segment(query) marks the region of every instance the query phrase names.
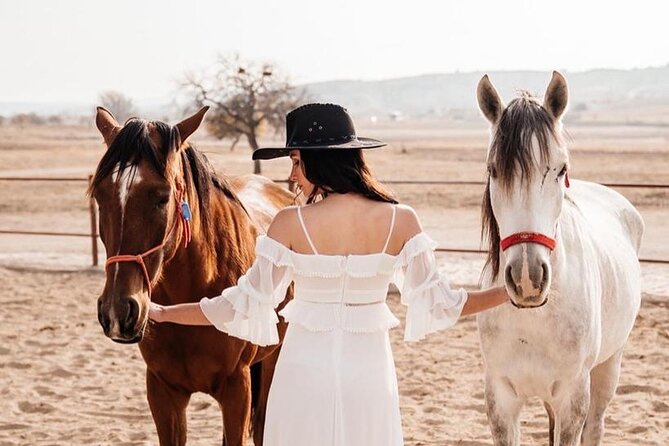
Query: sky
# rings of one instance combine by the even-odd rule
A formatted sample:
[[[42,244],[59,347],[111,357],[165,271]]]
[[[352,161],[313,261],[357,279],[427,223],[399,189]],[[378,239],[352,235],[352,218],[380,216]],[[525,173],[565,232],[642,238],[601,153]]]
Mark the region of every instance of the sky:
[[[583,71],[596,68],[630,69],[669,64],[669,2],[663,1],[537,0],[403,0],[331,0],[327,2],[315,0],[201,0],[118,0],[111,2],[88,0],[0,0],[0,102],[94,102],[102,90],[117,90],[137,100],[163,99],[178,92],[178,82],[186,72],[200,72],[213,64],[218,55],[240,54],[244,59],[271,62],[297,83],[342,79],[375,80],[432,73],[503,70],[546,70]]]

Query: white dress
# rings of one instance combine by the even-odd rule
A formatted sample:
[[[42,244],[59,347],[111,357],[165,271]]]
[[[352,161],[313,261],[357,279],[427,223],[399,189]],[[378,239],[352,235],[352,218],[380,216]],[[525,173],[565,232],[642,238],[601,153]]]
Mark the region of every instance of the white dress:
[[[465,289],[453,291],[437,271],[434,253],[436,243],[423,231],[407,241],[399,254],[395,256],[383,252],[365,255],[320,255],[309,237],[298,207],[298,216],[314,254],[299,254],[265,235],[257,238],[256,261],[235,287],[227,288],[219,297],[202,299],[200,305],[207,318],[220,330],[259,345],[278,344],[276,305],[283,301],[287,287],[294,281],[294,298],[279,312],[289,324],[279,357],[269,394],[264,435],[264,446],[397,446],[403,443],[396,374],[388,333],[389,329],[400,324],[385,302],[389,284],[393,278],[401,292],[401,302],[407,306],[405,341],[420,340],[430,333],[453,325],[459,317],[467,297]],[[395,223],[394,207],[391,229]]]

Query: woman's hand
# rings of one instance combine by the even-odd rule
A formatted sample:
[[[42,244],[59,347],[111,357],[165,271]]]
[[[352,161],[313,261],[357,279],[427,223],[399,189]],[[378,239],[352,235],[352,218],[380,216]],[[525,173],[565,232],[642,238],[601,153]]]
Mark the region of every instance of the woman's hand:
[[[169,322],[184,325],[188,325],[207,326],[212,324],[205,316],[200,307],[199,303],[189,303],[164,306],[153,302],[150,302],[148,316],[152,320],[159,323]]]
[[[461,315],[464,316],[481,312],[505,303],[509,302],[509,297],[504,286],[498,286],[494,288],[490,288],[478,291],[468,291],[468,298],[466,302]]]
[[[156,322],[166,322],[166,308],[163,306],[154,302],[150,302],[149,309],[148,318]]]

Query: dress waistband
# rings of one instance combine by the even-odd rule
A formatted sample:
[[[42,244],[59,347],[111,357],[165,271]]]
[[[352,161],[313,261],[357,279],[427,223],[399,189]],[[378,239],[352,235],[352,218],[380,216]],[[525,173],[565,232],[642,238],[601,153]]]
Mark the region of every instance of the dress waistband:
[[[384,304],[386,300],[382,300],[370,302],[358,302],[360,303],[352,302],[343,302],[317,301],[313,301],[305,299],[295,299],[301,302],[318,305],[341,305],[349,307],[371,306],[373,305]]]
[[[356,333],[365,333],[385,331],[398,325],[399,321],[392,313],[384,301],[379,301],[359,304],[355,303],[311,302],[304,299],[297,299],[293,298],[279,313],[289,323],[298,324],[311,331],[331,331],[336,329]]]

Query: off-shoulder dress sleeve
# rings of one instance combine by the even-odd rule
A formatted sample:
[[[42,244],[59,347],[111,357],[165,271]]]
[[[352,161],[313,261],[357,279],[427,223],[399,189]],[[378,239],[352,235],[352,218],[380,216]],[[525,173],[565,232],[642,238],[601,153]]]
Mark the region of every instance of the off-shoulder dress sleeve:
[[[404,341],[417,341],[422,339],[430,333],[453,326],[460,316],[467,298],[467,293],[465,289],[451,290],[447,278],[438,272],[434,251],[438,244],[425,233],[421,232],[406,242],[396,262],[394,281],[401,293],[401,302],[407,307]]]
[[[225,289],[221,295],[211,298],[203,298],[200,302],[200,306],[207,319],[218,329],[232,336],[240,338],[262,346],[277,344],[279,340],[277,327],[278,319],[275,309],[285,298],[286,291],[292,280],[293,267],[289,248],[265,235],[258,237],[256,244],[256,259],[251,267],[238,281],[237,285]]]

